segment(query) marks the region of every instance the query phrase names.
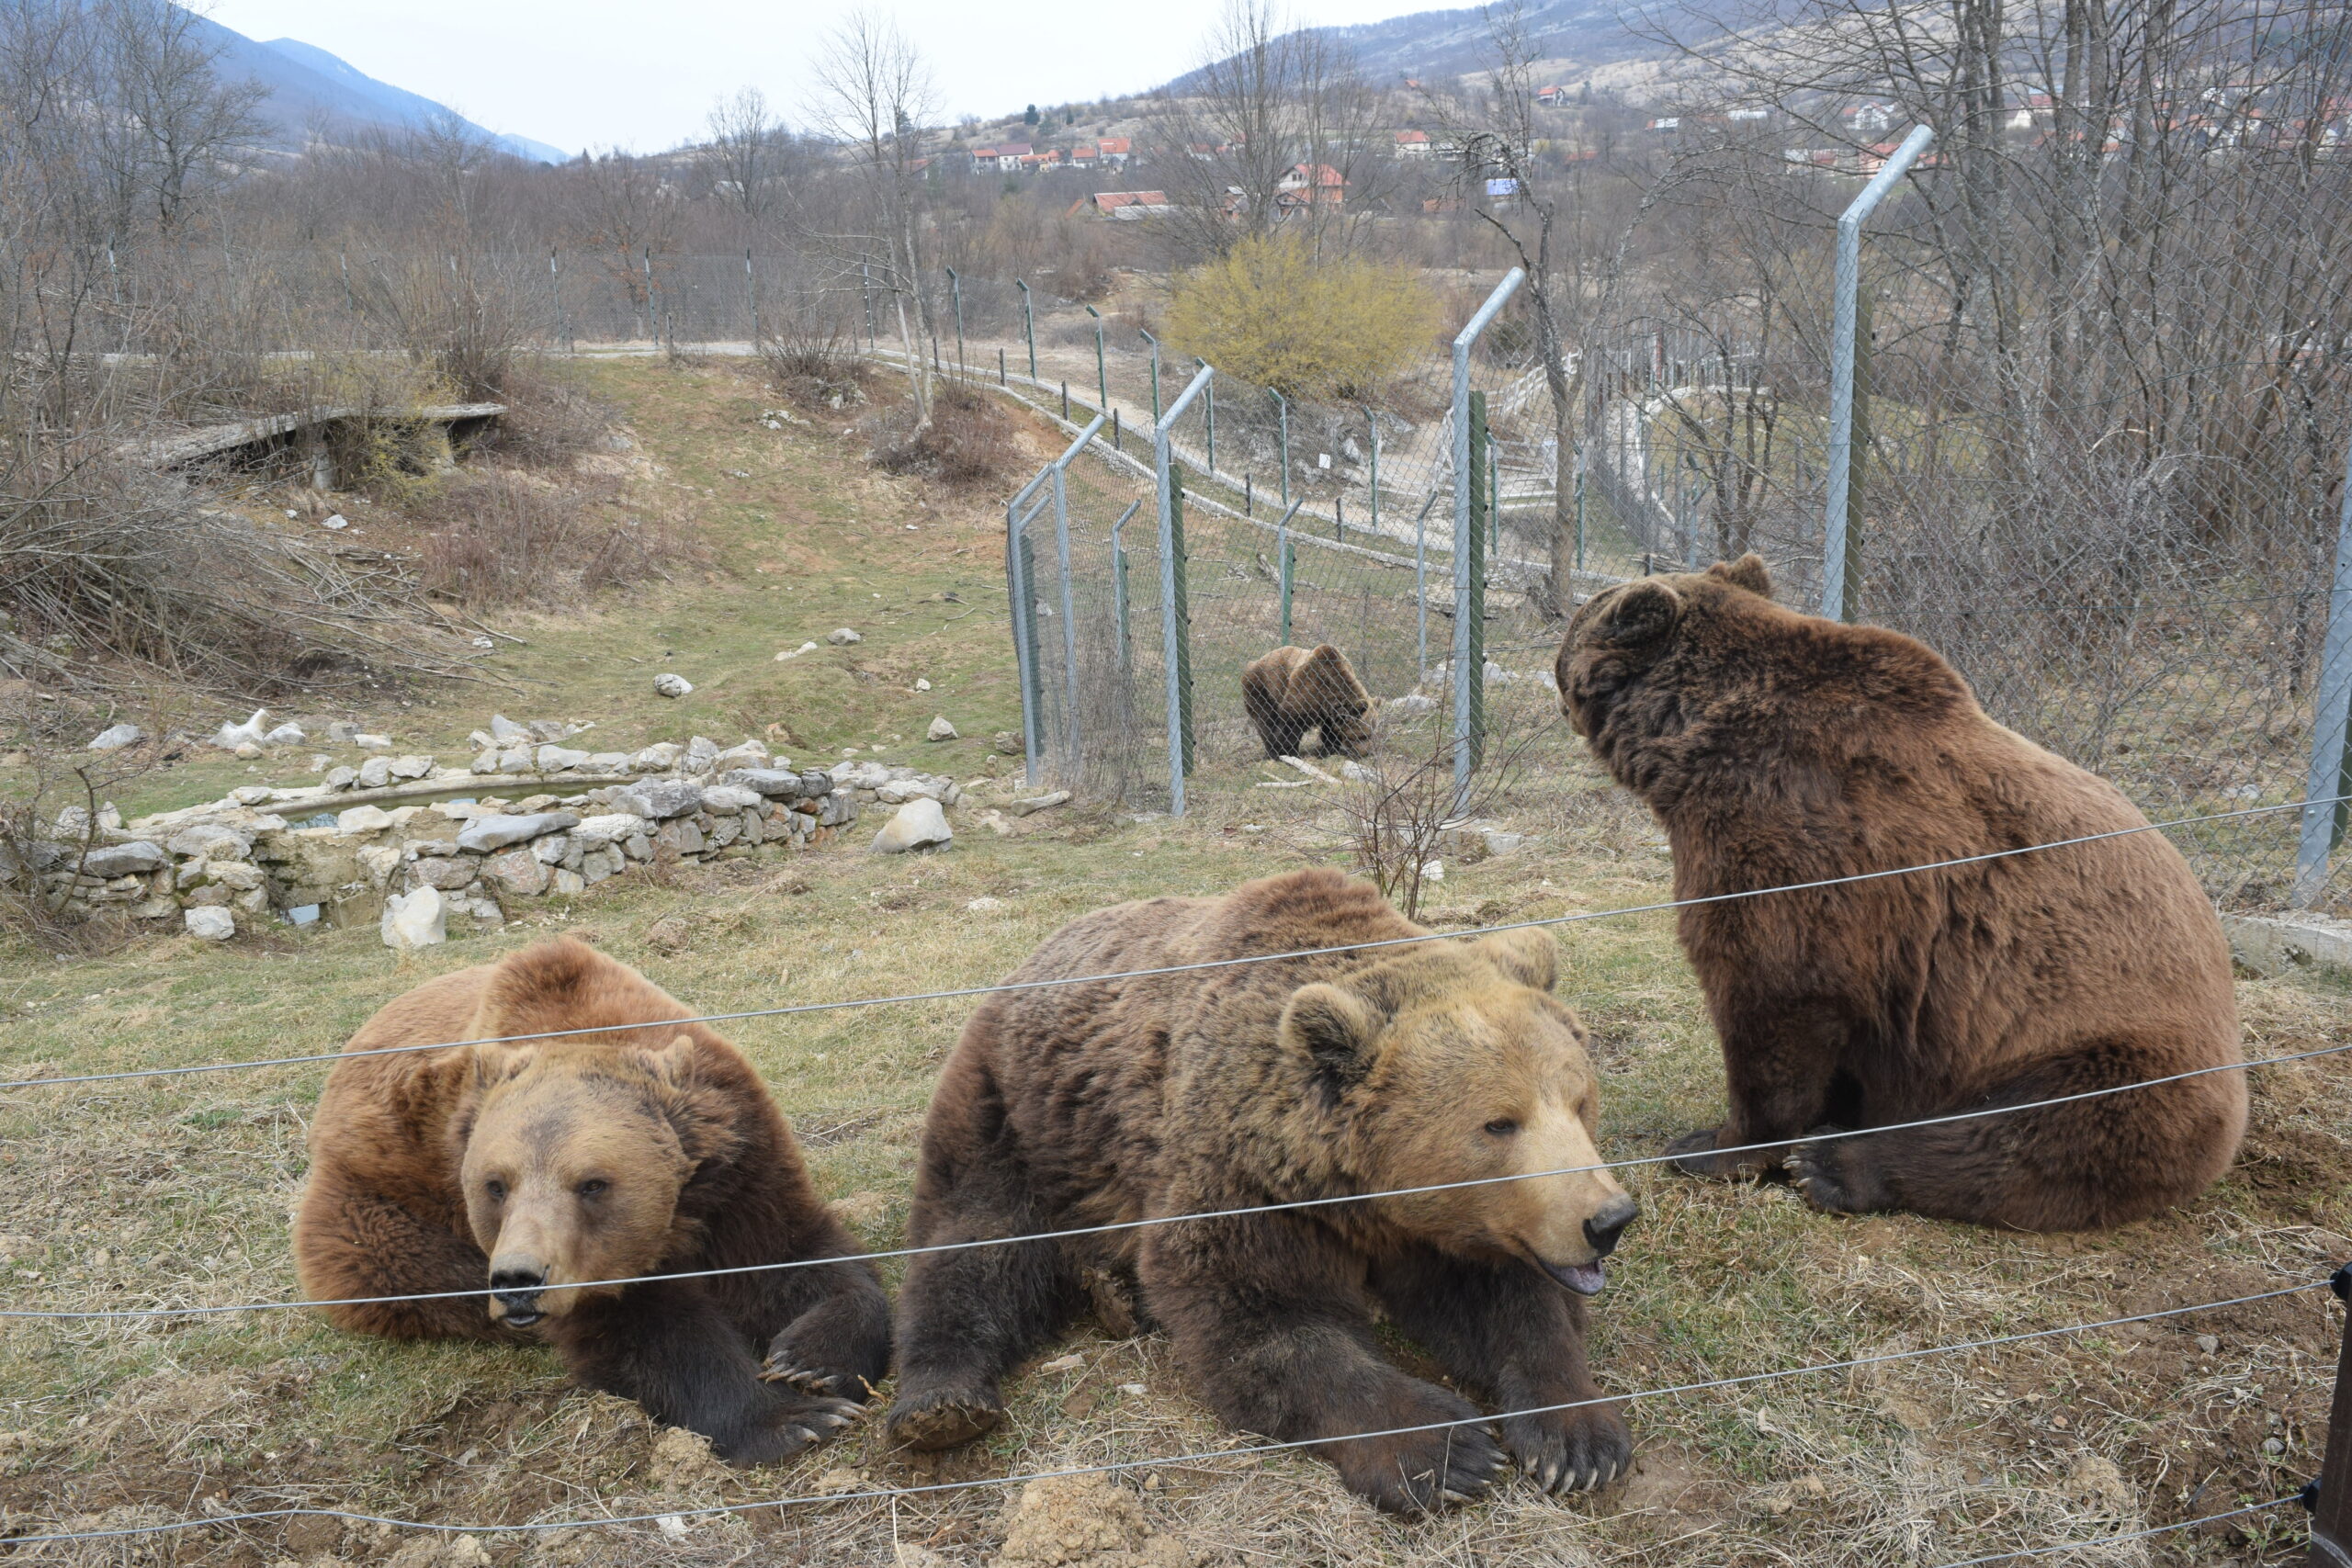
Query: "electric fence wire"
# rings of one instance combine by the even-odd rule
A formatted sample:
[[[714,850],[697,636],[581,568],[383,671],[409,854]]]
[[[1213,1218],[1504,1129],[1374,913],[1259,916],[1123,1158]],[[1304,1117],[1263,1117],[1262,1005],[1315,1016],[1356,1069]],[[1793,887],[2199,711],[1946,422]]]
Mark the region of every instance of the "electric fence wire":
[[[1664,1163],[1684,1156],[1661,1154],[1577,1166],[1390,1190],[1141,1218],[1066,1229],[799,1259],[566,1283],[553,1288],[588,1290],[662,1280],[672,1281],[820,1267],[862,1259],[876,1261],[984,1247],[1049,1242],[1192,1222],[1231,1219]],[[2295,1054],[2189,1070],[2162,1077],[2012,1105],[1993,1107],[1867,1128],[1822,1132],[1796,1140],[1734,1145],[1709,1152],[1719,1156],[1786,1148],[1792,1142],[1810,1144],[1905,1131],[2055,1106],[2208,1076],[2352,1052],[2352,1042]],[[0,1309],[0,1321],[16,1319],[79,1321],[200,1316],[254,1311],[290,1310],[491,1296],[500,1292],[488,1287],[410,1294],[181,1307],[63,1310]]]
[[[300,1065],[418,1052],[797,1015],[816,1012],[963,998],[1006,992],[1108,983],[1481,936],[1733,902],[1782,894],[1805,892],[1972,865],[2132,836],[2352,801],[2350,794],[2157,822],[1929,863],[1759,888],[1363,942],[1222,959],[1115,973],[1006,982],[935,991],[789,1005],[643,1021],[465,1040],[300,1055],[251,1060],[0,1081],[0,1092]]]
[[[1413,1436],[1651,1398],[1670,1397],[2047,1339],[2267,1301],[2329,1287],[2330,1280],[2314,1280],[2233,1298],[2052,1328],[1716,1379],[1442,1421],[1328,1437],[1278,1441],[993,1477],[840,1493],[817,1494],[608,1517],[514,1524],[441,1523],[325,1508],[288,1507],[219,1514],[157,1524],[0,1538],[0,1545],[14,1547],[158,1535],[204,1528],[314,1517],[438,1533],[486,1535],[639,1524],[816,1505],[879,1501],[1050,1480],[1295,1451],[1331,1443]]]

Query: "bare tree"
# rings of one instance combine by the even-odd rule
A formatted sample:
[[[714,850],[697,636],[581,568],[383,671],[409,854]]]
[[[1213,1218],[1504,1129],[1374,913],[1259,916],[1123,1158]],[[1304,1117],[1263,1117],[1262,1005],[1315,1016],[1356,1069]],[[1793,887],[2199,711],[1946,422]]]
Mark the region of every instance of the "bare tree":
[[[1361,80],[1350,53],[1324,30],[1296,28],[1275,0],[1228,0],[1196,70],[1161,93],[1152,113],[1156,175],[1174,198],[1180,236],[1195,254],[1219,254],[1244,235],[1263,234],[1279,223],[1300,222],[1319,244],[1335,236],[1344,241],[1376,203],[1391,173],[1379,96]]]
[[[704,152],[713,191],[723,200],[737,209],[754,230],[766,227],[779,204],[777,183],[783,173],[790,140],[788,131],[772,113],[761,90],[748,85],[715,105],[707,119],[710,141]]]
[[[263,129],[254,111],[268,92],[255,84],[224,85],[214,69],[220,50],[206,40],[198,14],[164,0],[105,0],[90,9],[100,36],[103,65],[125,154],[118,176],[144,197],[160,230],[169,231],[179,223],[191,198],[220,183],[236,156],[260,135]]]
[[[1575,478],[1583,446],[1584,411],[1600,328],[1613,319],[1634,231],[1665,187],[1654,184],[1629,215],[1611,225],[1610,205],[1595,199],[1590,164],[1544,157],[1536,116],[1538,40],[1531,29],[1529,0],[1505,0],[1487,11],[1494,62],[1482,90],[1429,94],[1432,110],[1458,152],[1463,197],[1503,241],[1526,276],[1521,290],[1549,401],[1555,442],[1554,513],[1544,609],[1557,617],[1572,613],[1577,533]]]
[[[850,150],[854,175],[861,183],[867,232],[858,237],[862,261],[881,265],[881,280],[893,302],[901,350],[915,400],[918,429],[929,426],[933,398],[932,373],[922,347],[933,332],[921,243],[922,201],[922,125],[936,117],[935,95],[928,68],[914,47],[892,23],[869,12],[857,12],[833,31],[818,58],[816,115],[822,128]]]

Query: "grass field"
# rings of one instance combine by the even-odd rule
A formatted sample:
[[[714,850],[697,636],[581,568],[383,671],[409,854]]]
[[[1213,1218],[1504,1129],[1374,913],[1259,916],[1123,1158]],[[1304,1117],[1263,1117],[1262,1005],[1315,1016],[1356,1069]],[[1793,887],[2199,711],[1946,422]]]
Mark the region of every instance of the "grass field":
[[[1123,1475],[1151,1524],[1204,1563],[1922,1565],[2157,1525],[2290,1494],[2317,1470],[2341,1317],[2324,1291],[2100,1332],[1634,1403],[1638,1465],[1628,1483],[1562,1505],[1514,1483],[1489,1501],[1417,1524],[1376,1517],[1306,1459],[1216,1457]],[[390,1345],[344,1336],[300,1313],[0,1327],[0,1533],[115,1525],[249,1508],[311,1506],[496,1527],[1218,1451],[1243,1443],[1188,1397],[1161,1340],[1082,1329],[1013,1383],[1014,1418],[984,1446],[932,1460],[884,1451],[869,1427],[786,1466],[737,1474],[653,1432],[629,1404],[569,1389],[550,1352]],[[845,422],[768,431],[754,417],[769,395],[732,368],[637,361],[579,370],[631,423],[633,502],[695,530],[709,564],[577,616],[492,618],[526,640],[491,656],[492,685],[419,692],[359,715],[410,746],[454,754],[488,713],[596,720],[598,747],[754,733],[802,761],[861,748],[966,778],[1009,773],[987,738],[1019,724],[1002,592],[1001,495],[936,493],[868,472]],[[19,945],[0,951],[0,1077],[328,1051],[402,987],[560,931],[585,934],[695,1007],[723,1010],[985,985],[1069,917],[1130,896],[1216,891],[1268,870],[1344,858],[1329,817],[1239,767],[1206,778],[1183,822],[1067,808],[999,836],[966,822],[945,855],[871,860],[854,845],[628,879],[403,963],[364,930],[289,931],[214,949],[170,936],[64,962]],[[2316,1280],[2352,1253],[2352,1056],[2256,1071],[2254,1132],[2231,1178],[2190,1208],[2103,1236],[2007,1236],[1897,1216],[1841,1221],[1811,1214],[1783,1189],[1706,1187],[1641,1168],[1627,1174],[1645,1208],[1593,1314],[1602,1384],[1626,1393],[2108,1318]],[[292,1297],[286,1235],[322,1069],[292,1068],[0,1094],[0,1300],[12,1308],[181,1305]],[[318,1519],[17,1554],[74,1563],[546,1568],[612,1562],[983,1563],[1003,1540],[1005,1492],[989,1488],[595,1529],[436,1538]],[[837,1010],[729,1026],[793,1118],[824,1192],[871,1246],[897,1244],[929,1085],[970,1004],[957,1000]],[[1721,1114],[1720,1060],[1667,919],[1649,914],[1561,927],[1565,995],[1594,1028],[1608,1154],[1633,1157]],[[1423,918],[1442,927],[1606,909],[1664,897],[1669,867],[1647,819],[1563,742],[1489,813],[1539,838],[1532,850],[1449,868]],[[2285,1509],[2207,1529],[2041,1560],[2074,1565],[2297,1562],[2301,1514]],[[2352,1041],[2345,992],[2248,979],[2239,993],[2256,1057]],[[129,810],[204,798],[249,777],[243,763],[208,761],[145,780]],[[776,664],[771,656],[844,624],[866,641]],[[1080,468],[1090,500],[1126,499],[1125,481]],[[683,703],[650,694],[661,668],[696,682]],[[934,712],[967,739],[922,743]]]

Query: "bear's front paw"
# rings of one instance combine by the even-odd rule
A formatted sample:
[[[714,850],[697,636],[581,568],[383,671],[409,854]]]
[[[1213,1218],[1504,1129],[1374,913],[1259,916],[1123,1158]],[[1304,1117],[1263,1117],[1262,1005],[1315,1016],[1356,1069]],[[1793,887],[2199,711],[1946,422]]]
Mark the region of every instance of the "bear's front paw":
[[[865,1378],[854,1373],[820,1367],[797,1365],[786,1348],[780,1346],[767,1356],[759,1375],[764,1382],[783,1384],[800,1393],[862,1404],[872,1397],[875,1389]]]
[[[1507,1419],[1501,1423],[1503,1438],[1523,1472],[1545,1493],[1560,1495],[1608,1485],[1628,1471],[1632,1459],[1630,1430],[1615,1408],[1608,1406],[1586,1406]]]
[[[1791,1148],[1784,1161],[1792,1187],[1815,1210],[1825,1213],[1865,1213],[1889,1206],[1881,1182],[1872,1172],[1868,1155],[1860,1140],[1837,1135],[1844,1130],[1823,1126]]]
[[[1385,1511],[1408,1514],[1430,1511],[1485,1496],[1508,1463],[1508,1455],[1468,1404],[1431,1387],[1431,1398],[1397,1410],[1380,1423],[1381,1427],[1403,1427],[1462,1421],[1435,1429],[1334,1442],[1328,1450],[1348,1486]]]
[[[992,1387],[972,1384],[942,1386],[911,1391],[902,1388],[886,1420],[886,1438],[891,1445],[923,1451],[935,1451],[966,1443],[997,1427],[1006,1413],[1001,1397]]]
[[[1711,1128],[1693,1131],[1671,1141],[1663,1152],[1671,1157],[1672,1168],[1686,1175],[1712,1180],[1758,1180],[1772,1168],[1773,1163],[1764,1151],[1754,1150],[1733,1156],[1716,1152],[1726,1145],[1723,1128]]]
[[[831,1398],[780,1394],[757,1427],[730,1440],[712,1443],[715,1454],[729,1464],[739,1468],[783,1461],[838,1434],[860,1418],[861,1407],[853,1402]]]

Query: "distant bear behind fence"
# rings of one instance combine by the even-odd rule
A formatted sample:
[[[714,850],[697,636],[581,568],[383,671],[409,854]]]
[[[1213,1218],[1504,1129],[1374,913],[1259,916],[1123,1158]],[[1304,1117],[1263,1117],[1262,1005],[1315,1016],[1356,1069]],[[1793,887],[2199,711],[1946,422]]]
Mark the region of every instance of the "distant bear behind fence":
[[[492,1292],[327,1307],[338,1326],[395,1338],[547,1339],[580,1383],[639,1401],[655,1418],[707,1436],[718,1456],[737,1465],[778,1461],[845,1427],[889,1363],[888,1306],[872,1266],[813,1189],[790,1130],[750,1063],[704,1024],[669,1022],[692,1012],[627,965],[574,941],[556,941],[434,979],[387,1004],[352,1039],[330,1076],[311,1125],[310,1176],[293,1239],[303,1290],[317,1300]],[[819,1259],[813,1266],[613,1285],[602,1281]],[[576,1030],[596,1032],[508,1043],[444,1043]]]
[[[2193,1198],[2224,1173],[2246,1124],[2247,1088],[2237,1070],[1943,1125],[1828,1140],[1808,1135],[2018,1105],[2242,1062],[2229,953],[2213,908],[2178,851],[2159,832],[2146,831],[1945,869],[1683,908],[1679,933],[1706,996],[1729,1076],[1729,1118],[1671,1145],[1687,1173],[1736,1178],[1783,1169],[1810,1202],[1827,1211],[1908,1210],[1934,1217],[2047,1231],[2115,1226]],[[2118,789],[1990,720],[1951,665],[1908,636],[1801,615],[1772,603],[1765,566],[1752,555],[1731,566],[1625,582],[1577,611],[1556,660],[1564,710],[1612,774],[1650,806],[1669,835],[1677,898],[1695,898],[1951,860],[2146,826]]]
[[[1328,643],[1310,649],[1291,646],[1279,647],[1249,664],[1241,674],[1245,708],[1269,758],[1300,755],[1307,734],[1317,732],[1322,752],[1360,758],[1366,754],[1374,736],[1367,716],[1373,701],[1342,652]]]

